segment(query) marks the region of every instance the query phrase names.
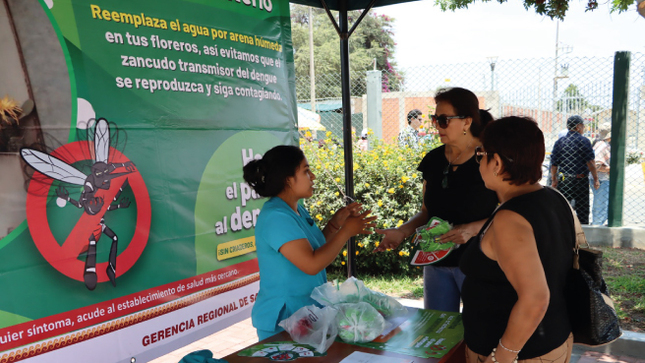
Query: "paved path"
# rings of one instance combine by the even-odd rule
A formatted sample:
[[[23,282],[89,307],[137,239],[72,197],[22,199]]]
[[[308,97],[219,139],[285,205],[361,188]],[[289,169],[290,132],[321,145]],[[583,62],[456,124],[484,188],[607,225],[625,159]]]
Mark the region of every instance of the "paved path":
[[[641,359],[625,356],[615,356],[603,353],[591,351],[586,351],[578,358],[577,362],[572,359],[571,363],[605,363],[609,362],[626,363],[645,363],[645,359]]]

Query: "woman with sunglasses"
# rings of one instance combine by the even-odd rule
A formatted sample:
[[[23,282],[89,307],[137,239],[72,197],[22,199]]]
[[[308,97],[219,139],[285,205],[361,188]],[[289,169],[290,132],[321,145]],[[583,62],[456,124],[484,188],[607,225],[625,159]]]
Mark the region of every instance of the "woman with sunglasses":
[[[353,203],[337,211],[321,232],[307,211],[299,202],[302,198],[310,198],[313,194],[315,177],[302,150],[295,146],[281,145],[268,150],[261,159],[251,161],[243,167],[243,179],[261,196],[270,198],[263,206],[257,220],[255,231],[257,253],[260,276],[260,288],[252,312],[252,323],[257,330],[260,341],[283,330],[277,324],[304,306],[317,303],[310,296],[313,289],[327,282],[325,269],[337,256],[349,238],[358,234],[370,234],[369,228],[374,226],[372,222],[377,217],[368,217],[369,211],[361,212],[361,204]]]
[[[505,117],[494,122],[485,129],[482,138],[482,146],[477,152],[481,174],[487,188],[496,192],[501,204],[483,227],[476,240],[463,254],[459,267],[466,275],[462,290],[463,306],[464,339],[467,345],[466,356],[468,363],[484,362],[507,363],[520,361],[562,363],[569,361],[573,342],[565,298],[565,284],[573,263],[573,247],[576,239],[573,215],[565,198],[557,191],[539,184],[542,174],[541,166],[545,153],[544,135],[532,119],[520,117]]]
[[[493,119],[489,112],[479,109],[479,102],[477,96],[469,90],[460,88],[441,89],[435,96],[436,107],[435,114],[430,116],[438,132],[443,145],[429,152],[423,159],[417,169],[423,173],[423,202],[420,211],[400,227],[375,231],[385,236],[376,250],[381,251],[397,248],[405,239],[413,235],[418,227],[425,225],[433,215],[451,223],[454,228],[440,237],[442,242],[453,242],[460,246],[446,257],[432,265],[424,266],[424,308],[436,310],[458,312],[460,305],[460,291],[464,276],[458,266],[465,244],[469,243],[496,207],[497,199],[495,193],[487,189],[479,173],[478,166],[474,159],[475,149],[480,143],[478,137],[485,125]]]

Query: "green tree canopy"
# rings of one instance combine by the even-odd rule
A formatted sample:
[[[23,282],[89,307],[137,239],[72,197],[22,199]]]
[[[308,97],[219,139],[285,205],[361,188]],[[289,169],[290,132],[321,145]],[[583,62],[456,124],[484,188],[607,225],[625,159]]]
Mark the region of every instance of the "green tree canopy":
[[[376,69],[383,71],[383,92],[399,90],[403,81],[402,76],[395,69],[396,65],[394,61],[393,18],[385,15],[379,15],[370,11],[363,19],[349,39],[350,67],[350,72],[352,76],[350,83],[352,96],[359,96],[365,93],[365,71],[374,69],[374,62],[376,59]],[[313,9],[312,25],[313,23],[314,67],[316,80],[316,98],[341,97],[339,36],[324,10],[320,9]],[[309,99],[309,63],[310,59],[309,42],[309,7],[292,4],[291,13],[292,35],[298,99]],[[361,14],[361,11],[350,11],[348,15],[350,28]],[[336,16],[337,12],[331,12]]]
[[[537,13],[552,18],[563,20],[566,13],[569,7],[569,0],[523,0],[525,9],[534,8]],[[454,10],[468,7],[471,4],[476,0],[435,0],[443,11],[450,10]],[[635,3],[635,0],[611,0],[611,11],[613,12],[618,11],[619,13],[628,10],[629,6]],[[597,0],[585,0],[587,3],[586,11],[590,11],[595,10],[598,6]],[[506,0],[496,0],[500,3],[506,2]],[[482,0],[480,1],[487,2],[492,0]]]
[[[572,113],[579,113],[586,110],[597,111],[602,108],[599,106],[590,104],[585,98],[579,89],[575,84],[569,84],[569,86],[565,89],[561,98],[556,103],[556,108],[558,111]]]

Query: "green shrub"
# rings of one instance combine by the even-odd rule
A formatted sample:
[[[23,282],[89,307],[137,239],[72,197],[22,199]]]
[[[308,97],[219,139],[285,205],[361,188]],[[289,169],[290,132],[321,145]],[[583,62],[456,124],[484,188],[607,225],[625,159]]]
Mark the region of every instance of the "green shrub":
[[[377,228],[391,228],[399,226],[417,213],[420,209],[422,201],[422,175],[416,169],[425,154],[438,144],[436,138],[425,144],[423,150],[414,150],[407,147],[403,148],[375,139],[370,133],[369,140],[370,150],[362,151],[355,145],[353,149],[354,194],[355,199],[377,216]],[[301,145],[312,169],[316,175],[316,190],[313,197],[305,200],[304,204],[319,226],[324,227],[334,212],[344,205],[342,190],[345,191],[344,166],[344,154],[342,146],[335,144],[329,137],[331,133],[327,133],[327,139],[311,142],[301,139]],[[404,242],[398,250],[378,253],[373,252],[383,236],[375,233],[371,235],[359,235],[356,239],[356,252],[355,261],[357,273],[361,275],[404,274],[411,276],[418,276],[423,270],[409,265],[409,243]],[[327,271],[338,273],[346,270],[347,250],[343,251],[329,267]]]

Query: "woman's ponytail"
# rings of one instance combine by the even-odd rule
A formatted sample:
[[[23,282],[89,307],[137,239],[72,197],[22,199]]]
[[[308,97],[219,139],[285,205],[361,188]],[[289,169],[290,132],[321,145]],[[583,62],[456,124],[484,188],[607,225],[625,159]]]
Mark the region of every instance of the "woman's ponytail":
[[[305,157],[303,152],[297,146],[281,145],[273,148],[265,153],[262,159],[249,161],[243,168],[243,177],[247,184],[252,187],[255,192],[261,196],[266,197],[272,197],[276,196],[284,190],[286,183],[288,177],[294,176],[300,164]]]
[[[243,178],[258,194],[263,195],[266,185],[266,168],[262,166],[264,163],[262,159],[257,160],[255,159],[247,163],[243,168]]]
[[[494,120],[494,118],[490,112],[488,111],[491,109],[483,110],[485,109],[480,109],[479,111],[481,126],[482,129],[484,129],[488,123]]]

